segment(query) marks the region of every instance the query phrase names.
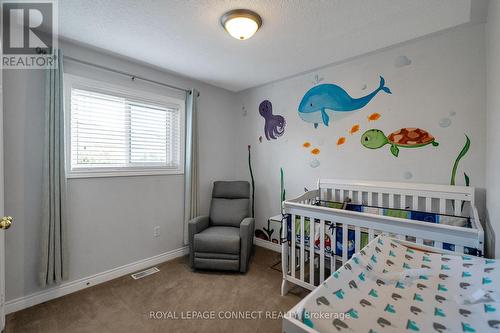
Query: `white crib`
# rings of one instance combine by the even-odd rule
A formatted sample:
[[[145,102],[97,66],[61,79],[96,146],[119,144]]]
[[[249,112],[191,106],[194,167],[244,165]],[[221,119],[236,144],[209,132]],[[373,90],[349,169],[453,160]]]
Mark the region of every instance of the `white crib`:
[[[361,233],[367,233],[369,242],[379,234],[384,233],[404,241],[412,236],[417,245],[428,245],[443,250],[443,243],[454,244],[454,252],[464,253],[464,248],[476,249],[479,254],[483,253],[484,234],[475,205],[474,188],[470,187],[407,183],[335,180],[319,179],[316,190],[310,190],[297,198],[283,201],[283,210],[291,219],[291,238],[289,235],[286,218],[283,223],[282,234],[282,261],[283,279],[281,292],[284,296],[288,291],[288,282],[311,290],[325,281],[325,272],[333,273],[337,267],[348,260],[348,230],[354,230],[354,252],[360,251]],[[466,217],[470,219],[470,228],[418,221],[402,218],[325,207],[316,205],[319,201],[341,202],[348,197],[352,204],[395,209],[406,209],[415,211]],[[342,254],[325,253],[325,227],[342,229]],[[309,219],[309,245],[305,244],[305,219]],[[319,243],[317,249],[314,244],[316,228],[319,228]],[[336,232],[333,232],[331,242],[336,249]],[[300,217],[299,231],[295,226],[296,217]],[[295,238],[296,232],[300,237],[300,242]]]

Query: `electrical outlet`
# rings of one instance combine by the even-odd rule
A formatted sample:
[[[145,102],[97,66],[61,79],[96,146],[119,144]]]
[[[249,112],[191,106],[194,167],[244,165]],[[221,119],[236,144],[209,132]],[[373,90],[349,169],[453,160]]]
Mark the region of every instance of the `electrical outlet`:
[[[154,237],[159,237],[160,235],[160,226],[156,226],[155,228],[154,226],[153,233]]]

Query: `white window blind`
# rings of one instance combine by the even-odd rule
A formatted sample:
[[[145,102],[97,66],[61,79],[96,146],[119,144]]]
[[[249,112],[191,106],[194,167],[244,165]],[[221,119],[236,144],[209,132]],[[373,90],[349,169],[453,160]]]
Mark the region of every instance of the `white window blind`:
[[[153,169],[177,170],[181,169],[181,117],[179,108],[153,103],[140,101],[116,94],[99,92],[77,88],[71,88],[70,102],[71,114],[71,171],[88,170],[114,170],[119,171]]]

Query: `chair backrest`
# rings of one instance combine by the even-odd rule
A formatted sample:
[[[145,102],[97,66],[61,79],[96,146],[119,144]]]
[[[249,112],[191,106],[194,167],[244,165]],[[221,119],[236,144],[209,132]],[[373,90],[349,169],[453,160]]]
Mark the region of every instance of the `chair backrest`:
[[[250,184],[246,181],[216,181],[213,186],[212,199],[210,210],[210,225],[239,227],[242,220],[245,218],[250,216],[249,209]]]

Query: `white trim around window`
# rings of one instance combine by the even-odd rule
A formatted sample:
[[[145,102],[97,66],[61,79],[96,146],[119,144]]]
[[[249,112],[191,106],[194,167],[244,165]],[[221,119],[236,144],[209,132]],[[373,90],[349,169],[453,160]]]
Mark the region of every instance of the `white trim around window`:
[[[127,176],[184,174],[185,130],[185,100],[142,91],[75,76],[66,73],[64,77],[65,113],[65,161],[67,178],[81,178]],[[77,115],[76,111],[71,109],[77,102],[87,104],[92,102],[92,93],[99,97],[111,97],[121,101],[127,110],[126,128],[121,132],[123,146],[119,146],[119,152],[115,154],[116,144],[109,144],[114,138],[106,138],[107,133],[103,134],[103,138],[109,147],[102,150],[111,149],[108,156],[97,162],[94,154],[93,161],[82,160],[81,153],[82,145],[80,139],[84,135],[71,133],[77,129],[90,131],[85,135],[100,133],[102,125],[108,125],[106,119],[96,125],[101,127],[80,127],[82,122],[72,121],[72,113],[75,119],[79,116],[88,119],[89,115]],[[151,133],[158,129],[154,116],[160,121],[166,121],[166,126],[158,135],[161,139],[146,132],[149,126],[156,126],[151,129]],[[136,116],[139,133],[135,138],[133,129],[134,115]],[[119,161],[114,162],[114,154],[119,155]],[[177,125],[173,128],[171,122],[174,120]],[[165,143],[161,142],[164,135]],[[153,110],[149,115],[147,110]],[[75,100],[72,104],[72,95]],[[103,120],[108,115],[103,115]],[[91,149],[96,149],[94,145]],[[158,112],[154,113],[157,108]]]

